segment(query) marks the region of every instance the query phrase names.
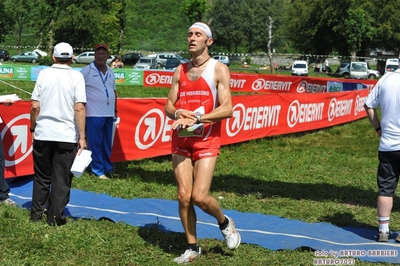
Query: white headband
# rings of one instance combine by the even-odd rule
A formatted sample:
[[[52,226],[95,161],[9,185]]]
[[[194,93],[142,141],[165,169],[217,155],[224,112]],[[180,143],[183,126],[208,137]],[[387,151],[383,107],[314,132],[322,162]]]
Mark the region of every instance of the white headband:
[[[193,24],[189,29],[190,31],[193,28],[199,28],[203,30],[209,38],[212,38],[212,35],[210,27],[206,24],[201,22],[197,22]]]

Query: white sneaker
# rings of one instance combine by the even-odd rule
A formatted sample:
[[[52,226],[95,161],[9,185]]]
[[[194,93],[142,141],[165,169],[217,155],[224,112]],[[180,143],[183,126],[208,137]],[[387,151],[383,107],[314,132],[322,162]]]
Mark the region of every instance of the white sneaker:
[[[99,176],[98,177],[98,178],[103,180],[110,179],[105,175],[104,174]]]
[[[182,264],[189,263],[193,261],[201,256],[201,249],[199,246],[199,252],[194,251],[190,249],[186,249],[185,253],[178,257],[173,260],[175,263]]]
[[[235,249],[239,246],[241,242],[241,238],[240,234],[236,230],[233,219],[232,219],[227,216],[225,216],[229,221],[229,223],[227,227],[221,231],[224,237],[228,248],[231,249]]]
[[[10,206],[14,206],[14,207],[18,206],[18,204],[9,198],[8,198],[4,200],[0,200],[0,203]]]

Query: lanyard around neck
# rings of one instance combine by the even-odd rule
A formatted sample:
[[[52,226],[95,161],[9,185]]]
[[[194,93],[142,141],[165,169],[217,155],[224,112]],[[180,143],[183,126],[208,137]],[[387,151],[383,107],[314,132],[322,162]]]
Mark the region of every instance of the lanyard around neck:
[[[103,74],[97,66],[95,62],[94,64],[98,72],[100,77],[103,84],[107,99],[107,104],[109,104],[109,95],[108,90],[106,86],[106,82],[108,78],[109,75],[108,70],[106,67],[105,79],[103,79]]]

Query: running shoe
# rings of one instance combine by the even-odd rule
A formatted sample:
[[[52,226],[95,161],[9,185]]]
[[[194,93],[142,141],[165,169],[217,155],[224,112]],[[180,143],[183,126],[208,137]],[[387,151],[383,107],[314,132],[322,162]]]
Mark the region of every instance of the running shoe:
[[[231,249],[235,249],[240,245],[241,241],[241,237],[239,233],[239,232],[236,231],[235,225],[233,219],[232,219],[227,216],[225,216],[229,221],[229,223],[227,227],[221,231],[224,237],[228,248]]]
[[[388,242],[389,236],[390,235],[389,231],[379,231],[378,240],[378,242]]]
[[[185,253],[178,257],[173,260],[176,263],[180,264],[184,264],[189,263],[193,261],[201,256],[201,249],[199,246],[199,251],[197,252],[190,249],[186,249]]]

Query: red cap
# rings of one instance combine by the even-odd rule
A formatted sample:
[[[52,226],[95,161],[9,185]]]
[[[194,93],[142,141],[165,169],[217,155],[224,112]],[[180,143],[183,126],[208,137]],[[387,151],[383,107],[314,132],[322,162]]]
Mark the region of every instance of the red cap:
[[[102,48],[108,51],[109,49],[107,45],[105,44],[98,44],[95,46],[95,50],[100,49],[98,48]]]

